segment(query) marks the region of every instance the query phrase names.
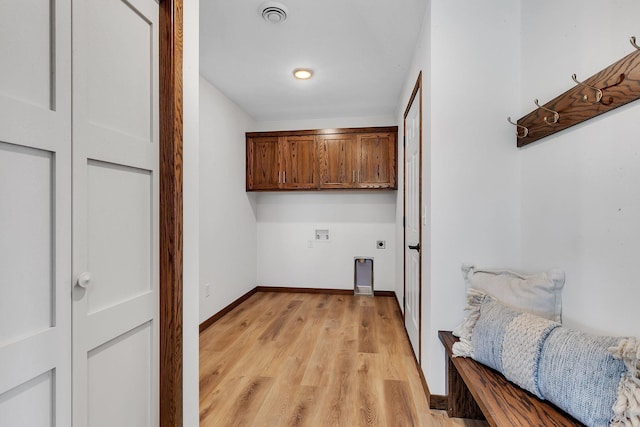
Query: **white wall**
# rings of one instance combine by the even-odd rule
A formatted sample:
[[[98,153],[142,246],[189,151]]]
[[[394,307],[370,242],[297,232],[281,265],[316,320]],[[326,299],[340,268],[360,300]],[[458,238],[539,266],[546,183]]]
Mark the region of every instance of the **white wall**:
[[[199,63],[199,0],[183,0],[183,7],[183,125],[183,159],[184,163],[183,178],[183,248],[184,252],[183,265],[183,421],[184,427],[197,427],[199,423],[199,330],[198,314],[194,308],[198,306],[199,260],[199,183],[198,168],[199,146],[199,112],[198,89]]]
[[[253,121],[248,115],[205,79],[200,78],[200,264],[200,322],[204,321],[241,296],[255,287],[257,278],[256,257],[257,238],[255,194],[245,192],[245,132],[253,126]],[[211,284],[208,296],[205,286]]]
[[[395,286],[395,191],[364,192],[366,191],[344,191],[257,193],[258,244],[258,284],[267,286],[310,287],[329,289],[353,289],[354,256],[374,257],[374,286],[376,290],[393,290]],[[396,124],[393,117],[353,117],[254,123],[254,131],[315,129],[349,127],[391,126]],[[332,241],[325,243],[312,242],[313,247],[309,247],[309,240],[313,241],[315,228],[329,228]],[[376,249],[376,240],[386,240],[386,249]]]
[[[465,260],[481,265],[518,267],[528,272],[559,267],[568,272],[564,296],[564,324],[597,333],[640,335],[635,303],[640,297],[640,288],[634,282],[634,262],[640,252],[640,174],[636,124],[640,118],[640,107],[632,104],[519,150],[515,148],[514,129],[504,121],[507,115],[517,118],[532,110],[534,97],[545,102],[573,86],[569,76],[575,72],[583,80],[632,51],[627,38],[639,31],[636,18],[640,12],[640,4],[632,0],[602,3],[597,1],[520,1],[494,0],[477,4],[456,0],[432,0],[425,25],[398,109],[398,123],[402,123],[402,116],[419,70],[424,70],[424,200],[428,207],[427,223],[423,236],[426,255],[423,260],[423,367],[432,393],[444,393],[444,356],[437,338],[437,330],[453,328],[463,315],[464,290],[458,266]],[[397,248],[397,282],[401,277],[401,248]],[[396,230],[399,242],[402,234],[399,225]]]
[[[432,393],[445,394],[444,353],[437,337],[438,329],[452,329],[462,319],[465,298],[460,266],[462,262],[468,261],[487,266],[519,266],[520,252],[518,158],[512,129],[506,125],[506,117],[517,104],[519,29],[519,3],[508,0],[473,2],[461,0],[432,0],[427,12],[427,19],[399,105],[398,122],[402,124],[402,117],[419,71],[424,72],[423,89],[423,202],[427,207],[427,225],[423,231],[423,286],[422,367]]]
[[[603,334],[640,336],[640,324],[637,303],[640,299],[640,288],[635,270],[640,250],[640,146],[638,139],[638,124],[640,120],[640,104],[636,102],[544,139],[519,151],[522,164],[522,203],[523,265],[531,269],[545,268],[552,265],[565,269],[567,278],[563,295],[564,323],[568,326]],[[572,87],[571,74],[576,72],[580,81],[585,79],[633,51],[628,39],[632,35],[640,36],[640,2],[633,0],[621,0],[610,2],[576,0],[566,1],[541,0],[522,2],[522,100],[519,105],[522,115],[532,110],[534,97],[546,102]]]
[[[269,286],[304,287],[339,289],[353,289],[354,279],[354,256],[374,257],[374,289],[379,290],[394,290],[395,255],[395,192],[389,191],[370,193],[359,191],[341,191],[343,192],[266,193],[258,194],[258,284]],[[327,242],[315,242],[315,229],[329,229],[331,239]],[[385,240],[387,249],[376,249],[376,240]]]

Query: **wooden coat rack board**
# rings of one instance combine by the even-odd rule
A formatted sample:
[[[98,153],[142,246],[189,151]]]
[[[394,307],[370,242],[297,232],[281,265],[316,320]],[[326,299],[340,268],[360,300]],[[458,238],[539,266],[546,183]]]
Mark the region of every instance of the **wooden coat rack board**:
[[[640,47],[636,43],[635,37],[631,37],[630,41],[636,50],[618,61],[582,82],[578,81],[575,73],[572,77],[577,85],[543,105],[539,105],[538,100],[534,101],[538,107],[528,114],[519,119],[516,125],[508,117],[508,121],[516,126],[517,146],[521,147],[602,114],[640,98]]]

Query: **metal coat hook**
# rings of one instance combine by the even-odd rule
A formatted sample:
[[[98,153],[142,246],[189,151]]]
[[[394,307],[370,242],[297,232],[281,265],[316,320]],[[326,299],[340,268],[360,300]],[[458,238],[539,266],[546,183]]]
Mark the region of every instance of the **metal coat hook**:
[[[544,107],[540,105],[538,99],[535,99],[534,102],[537,107],[541,109],[549,112],[553,114],[553,121],[549,121],[547,116],[544,117],[544,119],[545,123],[550,124],[556,124],[559,120],[560,116],[559,113],[553,110]]]
[[[516,126],[516,134],[517,138],[521,139],[524,138],[528,135],[528,128],[526,127],[513,122],[511,119],[510,115],[507,119],[509,123],[515,126]],[[518,131],[519,128],[522,128],[524,131],[522,135]]]
[[[595,93],[596,98],[595,102],[592,103],[596,104],[602,100],[603,94],[602,90],[591,86],[577,80],[577,77],[575,73],[572,76],[573,81],[579,85],[582,86],[586,87],[594,91]],[[588,101],[588,95],[584,94],[583,99],[584,101]]]
[[[636,43],[636,38],[635,36],[631,36],[630,38],[630,42],[636,49],[640,50],[640,46]]]

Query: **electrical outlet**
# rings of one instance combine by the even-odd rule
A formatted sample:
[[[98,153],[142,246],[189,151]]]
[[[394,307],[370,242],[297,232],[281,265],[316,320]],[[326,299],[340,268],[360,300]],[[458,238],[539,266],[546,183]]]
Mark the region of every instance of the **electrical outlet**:
[[[384,249],[386,248],[386,244],[385,240],[380,240],[376,241],[376,248],[379,249]]]
[[[205,283],[204,288],[205,292],[205,296],[207,299],[210,295],[210,283]]]

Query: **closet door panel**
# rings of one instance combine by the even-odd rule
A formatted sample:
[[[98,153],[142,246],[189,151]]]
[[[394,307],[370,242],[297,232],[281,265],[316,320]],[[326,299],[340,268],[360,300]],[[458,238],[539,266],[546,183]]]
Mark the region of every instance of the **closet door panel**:
[[[19,2],[4,0],[0,4],[0,55],[2,62],[0,69],[0,96],[11,98],[19,102],[29,104],[46,110],[51,106],[54,86],[52,80],[52,66],[55,59],[55,39],[54,16],[51,12],[56,3],[48,0],[23,0]]]
[[[71,424],[71,307],[70,300],[71,276],[71,77],[70,0],[30,0],[16,1],[0,0],[0,116],[0,261],[0,396],[0,426],[67,426]]]
[[[3,207],[0,212],[0,257],[2,264],[0,271],[0,316],[0,342],[14,341],[54,326],[55,282],[51,272],[55,269],[54,244],[54,181],[54,153],[47,151],[0,143],[0,169],[2,176],[0,183]],[[21,182],[25,185],[15,185]]]
[[[83,0],[73,4],[74,87],[73,210],[74,214],[73,269],[78,281],[73,289],[74,425],[93,427],[121,425],[152,426],[157,425],[158,403],[158,325],[159,160],[158,141],[158,3],[153,0]]]
[[[90,249],[87,259],[88,269],[95,278],[86,295],[89,313],[93,313],[144,294],[153,290],[152,275],[153,268],[152,249],[152,177],[150,171],[91,160],[88,166],[88,202],[87,206],[88,230],[87,242]]]

